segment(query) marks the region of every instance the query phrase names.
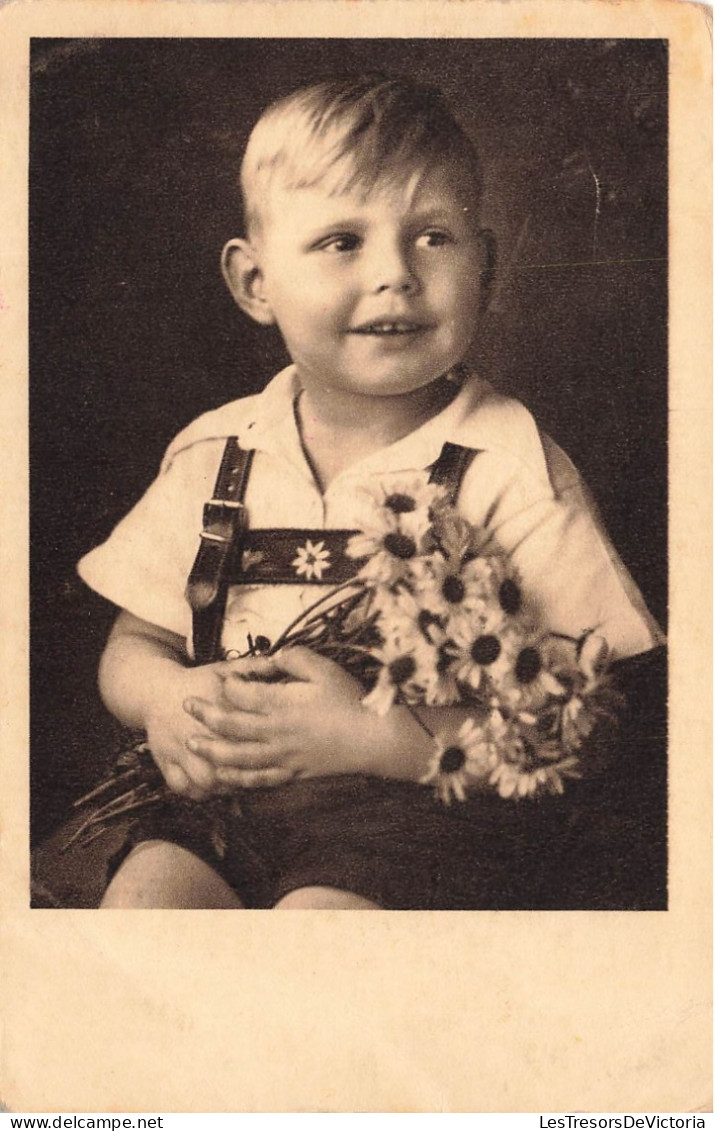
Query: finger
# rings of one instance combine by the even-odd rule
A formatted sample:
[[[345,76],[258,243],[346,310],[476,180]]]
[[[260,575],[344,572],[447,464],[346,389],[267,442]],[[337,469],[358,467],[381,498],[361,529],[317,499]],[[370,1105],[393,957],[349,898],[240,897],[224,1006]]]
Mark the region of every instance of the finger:
[[[177,762],[172,762],[166,767],[164,774],[166,782],[171,791],[181,796],[187,797],[196,801],[201,801],[206,798],[207,792],[194,784],[181,766]]]
[[[297,680],[308,682],[316,682],[329,671],[334,670],[334,662],[303,646],[291,646],[283,649],[273,657],[275,669]]]
[[[270,713],[275,697],[273,693],[279,685],[247,679],[239,673],[233,673],[225,680],[223,693],[224,697],[232,707],[248,714],[261,715],[266,715]]]
[[[229,766],[245,770],[264,769],[276,764],[276,753],[268,745],[260,742],[232,742],[217,737],[196,735],[189,738],[187,745],[191,751],[208,761],[216,768]]]
[[[183,758],[181,767],[193,786],[205,791],[213,788],[215,781],[215,770],[212,764],[196,752],[191,750],[187,742],[187,751]]]
[[[229,674],[242,675],[250,678],[252,676],[260,678],[270,677],[275,669],[274,656],[257,655],[242,658],[241,660],[231,662]]]
[[[295,775],[295,770],[279,767],[272,767],[262,770],[240,770],[235,768],[223,767],[217,770],[217,780],[223,785],[235,788],[272,788],[290,781]]]
[[[176,793],[183,794],[186,789],[190,788],[190,782],[188,776],[178,763],[172,762],[165,767],[164,774],[166,782],[170,789]]]
[[[233,741],[260,739],[264,723],[264,716],[234,708],[228,711],[206,700],[191,696],[183,702],[183,708],[193,718],[207,729],[207,735],[219,735]]]

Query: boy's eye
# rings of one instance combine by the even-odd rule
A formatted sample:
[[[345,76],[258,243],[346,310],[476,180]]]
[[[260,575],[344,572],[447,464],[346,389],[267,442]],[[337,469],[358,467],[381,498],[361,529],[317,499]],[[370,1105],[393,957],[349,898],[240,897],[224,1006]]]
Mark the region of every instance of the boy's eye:
[[[329,237],[323,240],[317,245],[318,249],[324,251],[335,254],[350,252],[356,250],[360,244],[360,240],[357,235],[348,233],[341,233]]]
[[[453,242],[453,238],[450,233],[442,230],[429,230],[422,233],[417,237],[416,244],[419,247],[425,247],[429,248],[440,247]]]

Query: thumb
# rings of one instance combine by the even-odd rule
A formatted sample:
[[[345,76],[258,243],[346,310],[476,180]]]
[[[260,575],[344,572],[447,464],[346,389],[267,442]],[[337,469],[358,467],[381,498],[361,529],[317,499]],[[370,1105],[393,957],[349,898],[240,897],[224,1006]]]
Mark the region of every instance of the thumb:
[[[333,662],[304,646],[297,645],[286,647],[272,657],[274,668],[295,679],[307,682],[316,682],[335,666]]]
[[[272,656],[253,656],[227,662],[227,669],[223,676],[233,676],[239,679],[264,681],[269,682],[273,676],[280,675],[280,670],[276,665]]]

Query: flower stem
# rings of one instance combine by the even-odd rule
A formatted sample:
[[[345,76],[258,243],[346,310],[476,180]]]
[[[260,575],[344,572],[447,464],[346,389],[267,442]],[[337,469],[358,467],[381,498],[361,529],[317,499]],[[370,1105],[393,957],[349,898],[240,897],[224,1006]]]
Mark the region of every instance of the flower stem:
[[[421,718],[414,706],[403,699],[400,693],[396,698],[396,702],[400,705],[404,706],[423,730],[431,739],[436,740],[436,736]]]
[[[298,615],[281,634],[271,649],[271,654],[275,654],[279,649],[290,642],[290,636],[304,621],[304,627],[313,620],[318,609],[340,592],[360,584],[356,579],[352,579],[331,590],[329,594],[321,597]]]
[[[162,801],[165,795],[163,790],[157,790],[153,793],[137,796],[138,790],[132,790],[116,799],[113,804],[109,804],[96,811],[84,821],[62,847],[62,851],[66,851],[90,830],[99,829],[103,831],[106,827],[105,822],[110,821],[119,816],[125,816],[129,813]]]
[[[73,802],[73,807],[78,808],[87,803],[95,799],[112,788],[121,783],[127,783],[131,780],[140,776],[143,772],[140,767],[135,767],[120,772],[103,781],[95,788],[78,799]]]

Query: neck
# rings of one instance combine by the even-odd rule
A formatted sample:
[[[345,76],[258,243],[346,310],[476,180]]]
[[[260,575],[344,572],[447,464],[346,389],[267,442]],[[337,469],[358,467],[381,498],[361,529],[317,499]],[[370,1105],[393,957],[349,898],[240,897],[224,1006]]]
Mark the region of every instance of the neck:
[[[374,396],[347,394],[336,390],[317,389],[311,385],[304,387],[301,402],[301,411],[305,422],[309,419],[315,427],[342,440],[353,438],[358,443],[383,447],[395,442],[416,429],[443,409],[454,397],[458,387],[441,377],[424,388],[403,395],[389,396]]]
[[[310,386],[303,389],[296,415],[304,451],[319,485],[324,489],[334,477],[351,464],[403,438],[445,408],[457,392],[457,386],[442,378],[421,389],[406,395],[385,397],[347,395],[331,390],[316,390]]]

